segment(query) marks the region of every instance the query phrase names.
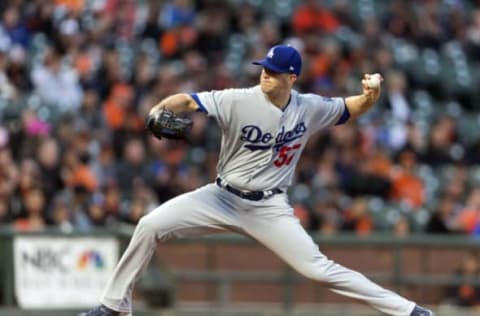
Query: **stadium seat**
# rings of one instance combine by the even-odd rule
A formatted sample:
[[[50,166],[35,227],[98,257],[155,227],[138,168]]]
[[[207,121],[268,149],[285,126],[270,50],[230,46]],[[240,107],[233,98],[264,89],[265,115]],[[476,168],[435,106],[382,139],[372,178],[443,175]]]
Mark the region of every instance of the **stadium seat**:
[[[442,48],[441,52],[444,58],[441,75],[442,79],[442,90],[446,92],[446,97],[456,98],[462,101],[462,107],[469,108],[475,107],[473,103],[475,78],[471,70],[473,68],[462,48],[459,43],[455,41],[452,41],[445,44]]]
[[[421,164],[418,169],[416,173],[421,179],[424,183],[425,191],[425,204],[430,204],[435,201],[436,196],[441,188],[441,183],[436,170],[429,165],[425,164]]]
[[[434,49],[430,48],[424,48],[420,53],[419,59],[415,62],[415,66],[413,70],[415,78],[421,84],[428,88],[439,83],[442,66],[441,63],[441,59],[438,53]]]
[[[247,50],[247,43],[243,34],[235,33],[230,35],[228,42],[227,54],[225,59],[227,67],[229,67],[229,70],[235,73],[241,71]]]
[[[415,68],[417,59],[419,58],[419,52],[417,47],[411,43],[410,43],[403,39],[391,38],[389,45],[392,52],[394,60],[398,67],[404,70],[410,71]]]
[[[472,166],[474,167],[470,167],[468,174],[468,182],[471,187],[476,187],[480,186],[480,166]]]

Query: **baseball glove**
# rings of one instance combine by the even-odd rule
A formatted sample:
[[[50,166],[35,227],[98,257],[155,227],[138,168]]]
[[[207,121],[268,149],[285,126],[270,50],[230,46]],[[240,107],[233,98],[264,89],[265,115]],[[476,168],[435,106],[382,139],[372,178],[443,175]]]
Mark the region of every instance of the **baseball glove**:
[[[148,116],[146,124],[147,129],[158,139],[166,138],[171,139],[185,139],[189,133],[192,127],[193,123],[191,119],[187,118],[181,118],[177,116],[174,112],[166,109],[162,109],[164,110],[154,112]]]

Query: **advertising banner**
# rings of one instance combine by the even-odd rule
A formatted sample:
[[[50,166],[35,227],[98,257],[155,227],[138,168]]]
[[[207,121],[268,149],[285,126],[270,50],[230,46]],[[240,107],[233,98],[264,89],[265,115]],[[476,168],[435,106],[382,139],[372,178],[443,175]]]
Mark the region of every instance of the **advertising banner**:
[[[19,306],[23,308],[77,308],[90,307],[98,304],[100,296],[118,260],[118,241],[112,237],[99,238],[85,237],[69,237],[17,236],[14,240],[14,263],[15,293]]]

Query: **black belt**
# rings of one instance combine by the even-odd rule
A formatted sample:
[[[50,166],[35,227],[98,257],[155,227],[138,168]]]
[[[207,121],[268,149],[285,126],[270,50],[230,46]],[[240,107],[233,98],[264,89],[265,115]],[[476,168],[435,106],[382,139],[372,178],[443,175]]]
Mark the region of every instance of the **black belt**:
[[[235,188],[226,183],[226,182],[219,177],[217,177],[216,180],[216,184],[220,187],[240,197],[241,198],[254,201],[258,201],[264,199],[265,199],[275,194],[283,193],[283,191],[278,188],[275,188],[271,190],[261,191],[243,191]]]

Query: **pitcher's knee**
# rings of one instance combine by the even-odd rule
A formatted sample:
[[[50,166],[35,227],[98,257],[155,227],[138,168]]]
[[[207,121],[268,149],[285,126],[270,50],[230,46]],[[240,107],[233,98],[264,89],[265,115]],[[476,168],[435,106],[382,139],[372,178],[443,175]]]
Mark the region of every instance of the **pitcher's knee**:
[[[171,236],[172,227],[176,224],[170,220],[154,214],[155,213],[151,213],[144,216],[139,220],[135,233],[141,234],[144,236],[153,237],[159,241],[164,241],[169,239],[173,236]]]
[[[327,278],[326,274],[322,270],[318,268],[313,265],[311,265],[307,267],[302,267],[302,269],[299,269],[298,272],[307,278],[317,281],[321,282],[325,282]]]
[[[142,217],[139,221],[135,230],[135,234],[140,234],[150,236],[156,236],[158,228],[154,221],[147,215]]]
[[[332,281],[334,271],[333,267],[337,264],[336,263],[326,258],[320,259],[310,262],[304,264],[296,270],[300,273],[307,278],[324,283],[328,283]]]
[[[303,265],[302,268],[298,270],[301,274],[310,279],[326,284],[333,284],[344,281],[349,280],[364,280],[365,278],[362,274],[356,271],[347,268],[342,266],[331,260],[326,258],[323,260],[316,260]]]

